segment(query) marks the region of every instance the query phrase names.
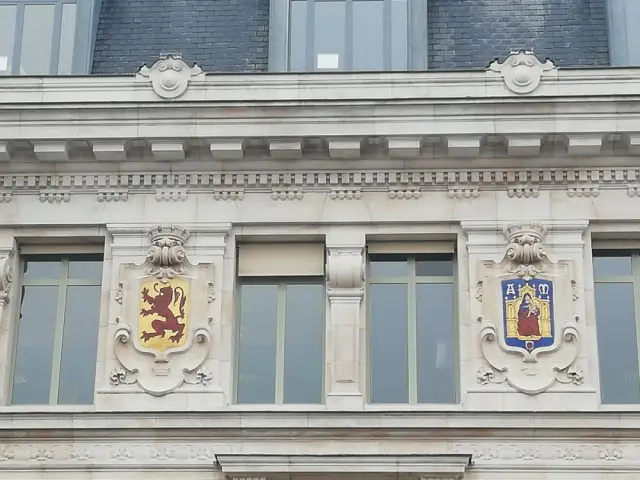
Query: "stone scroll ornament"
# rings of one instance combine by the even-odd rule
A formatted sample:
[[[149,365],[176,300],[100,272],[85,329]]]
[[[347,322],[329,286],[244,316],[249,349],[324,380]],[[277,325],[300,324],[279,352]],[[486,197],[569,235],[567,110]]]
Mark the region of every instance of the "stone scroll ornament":
[[[115,385],[136,383],[147,393],[158,396],[168,394],[185,383],[206,385],[211,376],[200,370],[209,353],[211,338],[209,323],[202,305],[208,305],[209,283],[204,269],[189,262],[184,247],[189,235],[188,231],[175,226],[153,228],[149,233],[151,244],[145,262],[141,265],[123,265],[121,269],[122,287],[121,299],[123,316],[119,318],[115,338],[115,354],[122,367],[111,373],[111,383]]]
[[[575,365],[579,346],[579,332],[572,313],[574,299],[571,263],[565,262],[554,263],[549,260],[542,243],[547,230],[540,224],[532,223],[508,226],[504,232],[509,242],[504,257],[500,263],[488,262],[482,265],[484,277],[480,339],[482,352],[488,364],[478,370],[478,382],[484,384],[506,382],[520,392],[531,395],[542,393],[552,387],[556,382],[582,384],[583,374]]]

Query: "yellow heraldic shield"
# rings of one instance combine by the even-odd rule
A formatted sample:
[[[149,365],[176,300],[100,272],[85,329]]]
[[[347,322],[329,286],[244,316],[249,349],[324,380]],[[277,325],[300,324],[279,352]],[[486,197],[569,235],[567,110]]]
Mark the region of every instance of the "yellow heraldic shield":
[[[150,278],[140,284],[139,314],[138,319],[138,340],[141,347],[161,352],[182,347],[187,343],[189,331],[190,315],[190,282],[183,278],[174,278],[166,282],[161,282],[156,278]]]

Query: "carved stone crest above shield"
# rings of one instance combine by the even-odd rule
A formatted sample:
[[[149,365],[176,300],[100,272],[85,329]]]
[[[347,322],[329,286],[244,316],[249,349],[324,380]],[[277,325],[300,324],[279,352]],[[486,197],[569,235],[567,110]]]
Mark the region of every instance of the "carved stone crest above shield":
[[[191,265],[184,246],[189,237],[189,232],[177,226],[158,226],[149,232],[150,245],[146,259],[141,265],[123,264],[120,269],[120,288],[115,300],[122,305],[115,336],[115,356],[122,366],[111,373],[112,386],[137,383],[145,392],[158,396],[171,392],[185,383],[208,385],[212,376],[200,370],[210,351],[211,335],[207,316],[208,304],[213,300],[210,293],[213,264]]]
[[[506,382],[520,392],[532,395],[546,391],[557,382],[580,384],[583,379],[582,373],[574,364],[578,355],[579,333],[573,308],[574,296],[573,265],[568,261],[553,262],[549,259],[542,243],[547,232],[544,226],[538,223],[510,225],[503,230],[508,242],[502,262],[481,262],[479,275],[482,294],[478,299],[482,304],[480,339],[482,352],[488,364],[478,370],[478,381],[482,384]]]

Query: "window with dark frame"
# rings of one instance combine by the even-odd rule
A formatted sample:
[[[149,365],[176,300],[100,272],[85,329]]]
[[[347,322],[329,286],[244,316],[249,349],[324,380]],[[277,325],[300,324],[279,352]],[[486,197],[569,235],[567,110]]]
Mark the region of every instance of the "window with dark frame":
[[[94,396],[102,280],[102,254],[58,255],[28,255],[21,258],[20,296],[14,352],[12,398],[12,405],[33,404],[92,404]]]
[[[324,244],[297,244],[242,244],[238,246],[238,263],[236,297],[236,376],[235,401],[239,404],[321,404],[324,398],[324,378],[326,298],[324,272]]]
[[[290,56],[289,67],[290,71],[355,70],[381,71],[386,70],[408,70],[408,0],[292,0],[290,15]]]
[[[455,403],[457,394],[457,375],[454,253],[411,254],[368,254],[368,325],[369,347],[369,402],[374,403]]]
[[[99,14],[99,0],[0,0],[0,75],[58,75],[89,74],[90,70],[97,15]]]
[[[238,376],[236,396],[237,403],[288,404],[294,403],[305,404],[322,403],[323,389],[325,318],[325,294],[323,278],[283,278],[279,279],[244,279],[239,288],[239,311]]]
[[[427,0],[270,0],[269,52],[269,71],[309,72],[316,71],[394,71],[423,70],[427,68]]]
[[[594,286],[596,325],[602,403],[608,404],[640,404],[639,349],[640,341],[638,324],[640,308],[640,250],[593,249]]]

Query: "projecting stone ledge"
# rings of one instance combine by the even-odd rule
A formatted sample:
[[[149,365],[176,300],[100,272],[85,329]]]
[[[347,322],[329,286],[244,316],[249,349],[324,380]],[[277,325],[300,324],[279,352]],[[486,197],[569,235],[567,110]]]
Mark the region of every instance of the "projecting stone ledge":
[[[311,474],[330,477],[347,474],[365,474],[369,476],[387,477],[391,475],[401,475],[405,478],[449,480],[462,480],[467,470],[472,464],[472,456],[464,454],[438,455],[364,455],[360,454],[326,455],[281,455],[224,454],[216,456],[216,467],[231,480],[254,478],[266,480],[284,475],[290,476]]]

